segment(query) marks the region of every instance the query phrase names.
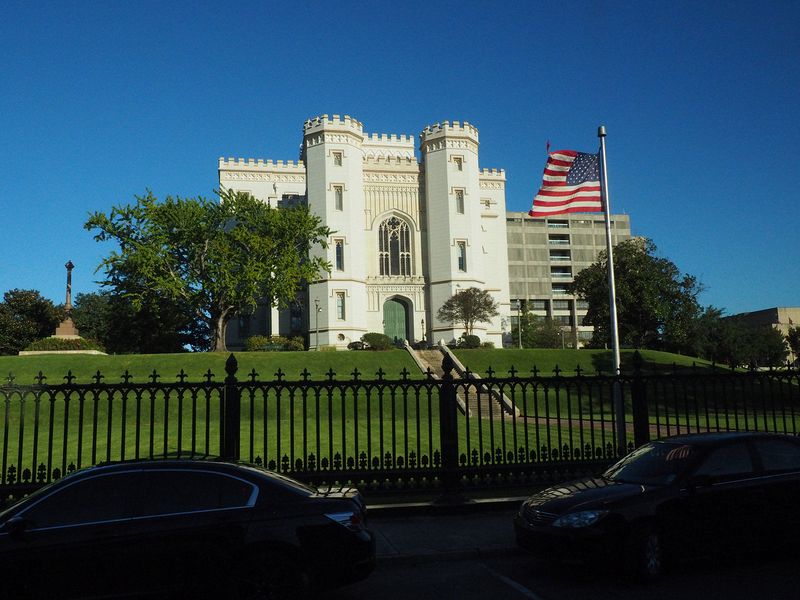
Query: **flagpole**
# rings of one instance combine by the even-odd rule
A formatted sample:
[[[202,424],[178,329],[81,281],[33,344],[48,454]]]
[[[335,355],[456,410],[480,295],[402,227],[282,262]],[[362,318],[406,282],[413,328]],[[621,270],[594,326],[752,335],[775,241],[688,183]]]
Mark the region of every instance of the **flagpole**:
[[[615,283],[613,261],[613,252],[611,228],[610,207],[606,162],[606,151],[605,144],[606,130],[602,124],[598,129],[598,136],[600,140],[600,148],[601,160],[600,164],[601,176],[601,194],[604,208],[608,273],[611,341],[612,345],[613,371],[618,378],[621,373]],[[625,419],[624,407],[619,378],[613,384],[613,404],[616,417],[616,429],[619,454],[624,455],[627,451]]]

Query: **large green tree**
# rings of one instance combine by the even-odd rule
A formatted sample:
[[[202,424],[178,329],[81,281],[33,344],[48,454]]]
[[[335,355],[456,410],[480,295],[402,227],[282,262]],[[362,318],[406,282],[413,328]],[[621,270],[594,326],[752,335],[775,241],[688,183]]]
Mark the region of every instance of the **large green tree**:
[[[657,247],[650,239],[636,238],[619,243],[614,249],[614,268],[620,344],[639,348],[658,349],[680,352],[690,346],[694,320],[703,312],[697,298],[703,288],[693,276],[681,273],[677,266],[668,259],[656,256]],[[584,323],[594,326],[593,345],[601,347],[610,343],[610,322],[607,268],[607,252],[601,252],[597,261],[574,276],[573,291],[578,297],[588,302],[588,308]]]
[[[438,310],[437,317],[440,321],[463,324],[466,335],[472,335],[475,324],[481,322],[489,322],[493,316],[498,315],[498,305],[487,291],[475,287],[471,287],[466,289],[458,291],[445,302]]]
[[[104,286],[115,294],[129,299],[136,311],[153,303],[155,297],[160,296],[186,308],[206,330],[213,350],[225,350],[226,326],[234,316],[250,313],[260,298],[272,304],[285,305],[295,297],[301,282],[314,280],[331,267],[325,259],[310,253],[316,245],[326,246],[330,230],[304,206],[276,209],[244,192],[222,191],[219,202],[202,198],[188,199],[169,197],[161,203],[149,192],[134,204],[114,207],[108,215],[98,212],[90,216],[84,228],[96,231],[95,240],[116,242],[119,246],[99,265],[105,274]]]
[[[44,297],[36,290],[28,290],[14,289],[5,293],[0,308],[0,354],[16,354],[35,340],[53,335],[55,329],[64,316],[63,308],[55,305],[52,301]]]
[[[522,346],[525,348],[561,348],[564,343],[563,336],[567,335],[560,325],[551,318],[541,317],[529,311],[524,310],[520,318],[522,326]],[[512,328],[512,339],[514,347],[519,347],[519,324]]]
[[[130,298],[120,295],[113,295],[109,289],[96,293],[79,293],[74,303],[73,319],[82,336],[99,341],[109,353],[163,353],[184,351],[186,346],[199,350],[208,348],[208,336],[203,334],[191,309],[162,296],[149,296],[144,298],[139,308],[135,308]]]

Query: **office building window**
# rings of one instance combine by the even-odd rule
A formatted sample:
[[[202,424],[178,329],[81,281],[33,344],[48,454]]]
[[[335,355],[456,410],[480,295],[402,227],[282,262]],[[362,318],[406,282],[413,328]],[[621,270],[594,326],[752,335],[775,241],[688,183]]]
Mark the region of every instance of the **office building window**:
[[[334,200],[335,210],[342,211],[343,209],[343,186],[339,185],[335,185],[337,186],[333,186],[334,196]]]
[[[341,238],[334,241],[335,251],[335,267],[337,271],[344,271],[344,242]]]
[[[458,270],[463,272],[467,272],[467,263],[466,246],[466,242],[460,240],[457,244],[457,250]]]
[[[342,164],[342,160],[343,156],[341,151],[334,151],[332,152],[333,164],[336,166],[341,166]]]
[[[379,267],[380,275],[389,276],[412,276],[411,263],[410,230],[408,224],[396,217],[391,217],[380,224],[379,231]]]
[[[456,201],[456,212],[460,214],[464,214],[464,193],[465,193],[463,189],[456,189],[454,190]]]

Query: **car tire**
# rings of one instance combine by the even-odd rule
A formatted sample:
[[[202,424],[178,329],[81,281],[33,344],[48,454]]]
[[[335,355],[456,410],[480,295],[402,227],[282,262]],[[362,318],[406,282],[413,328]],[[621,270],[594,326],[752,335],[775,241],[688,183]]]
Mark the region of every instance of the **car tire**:
[[[664,576],[666,567],[663,536],[657,527],[653,525],[644,525],[636,528],[629,537],[628,548],[629,565],[634,576],[643,582],[654,581]]]
[[[236,597],[240,600],[273,600],[302,599],[307,597],[310,587],[310,578],[298,559],[283,553],[260,553],[250,560],[237,574],[235,583]]]

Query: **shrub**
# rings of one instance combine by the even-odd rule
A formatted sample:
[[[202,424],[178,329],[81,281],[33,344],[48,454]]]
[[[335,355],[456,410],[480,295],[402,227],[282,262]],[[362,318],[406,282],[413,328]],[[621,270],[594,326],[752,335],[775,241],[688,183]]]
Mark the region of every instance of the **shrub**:
[[[490,341],[486,341],[481,343],[480,347],[484,349],[492,349],[496,348],[494,343]]]
[[[480,347],[481,343],[480,338],[475,335],[463,335],[459,343],[459,348],[471,349],[475,349]]]
[[[375,332],[370,332],[362,336],[361,340],[369,345],[369,349],[379,351],[392,349],[393,345],[392,339],[384,334]]]
[[[25,349],[27,351],[64,351],[87,350],[93,350],[105,352],[105,348],[98,342],[94,340],[85,338],[77,338],[73,339],[63,338],[50,337],[37,340],[28,345]]]
[[[336,345],[332,345],[328,344],[326,345],[320,345],[318,348],[319,351],[326,352],[335,352],[338,350]]]
[[[245,345],[245,350],[252,352],[279,351],[302,351],[305,349],[303,339],[299,337],[289,338],[281,336],[264,336],[258,335],[247,338]]]

